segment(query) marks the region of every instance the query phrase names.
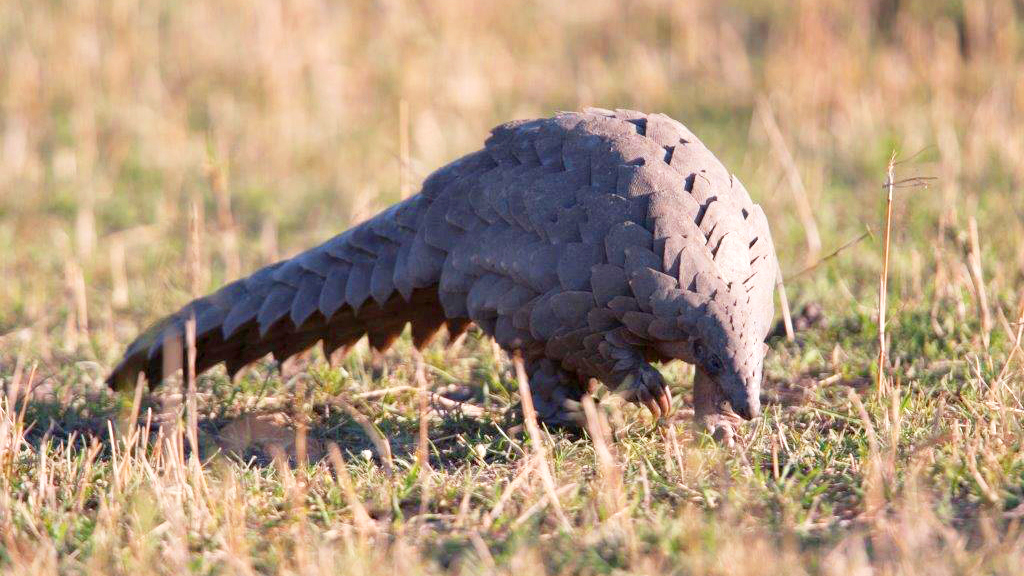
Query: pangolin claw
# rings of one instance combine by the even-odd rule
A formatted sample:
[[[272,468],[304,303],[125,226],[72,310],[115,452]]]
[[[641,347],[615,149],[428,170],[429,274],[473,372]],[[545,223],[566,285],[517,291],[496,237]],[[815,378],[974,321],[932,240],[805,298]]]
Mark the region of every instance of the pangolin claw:
[[[657,421],[671,413],[672,403],[671,393],[659,371],[649,365],[645,364],[624,378],[619,388],[623,397],[627,400],[646,406]]]

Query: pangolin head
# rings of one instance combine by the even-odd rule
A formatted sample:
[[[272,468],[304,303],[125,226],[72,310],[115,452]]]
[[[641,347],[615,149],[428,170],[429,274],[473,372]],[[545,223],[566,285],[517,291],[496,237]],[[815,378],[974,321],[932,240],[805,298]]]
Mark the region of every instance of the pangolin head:
[[[760,414],[760,394],[766,346],[763,340],[764,334],[753,322],[744,321],[750,316],[736,305],[723,306],[713,300],[705,304],[694,322],[680,316],[680,324],[686,324],[687,338],[676,341],[656,343],[656,347],[662,355],[692,363],[718,384],[736,414],[746,419],[752,419]]]

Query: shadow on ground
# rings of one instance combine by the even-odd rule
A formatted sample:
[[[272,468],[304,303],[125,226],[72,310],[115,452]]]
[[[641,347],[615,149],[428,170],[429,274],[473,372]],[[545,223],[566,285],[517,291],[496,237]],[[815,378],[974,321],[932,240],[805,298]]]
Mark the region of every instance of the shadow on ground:
[[[395,410],[357,405],[356,410],[364,416],[358,420],[335,403],[318,403],[306,414],[297,417],[293,411],[279,408],[256,409],[225,416],[205,416],[198,421],[200,451],[204,460],[220,454],[254,465],[263,466],[272,464],[275,457],[285,455],[294,465],[303,459],[313,463],[324,458],[331,443],[337,444],[345,457],[382,459],[381,451],[389,450],[394,460],[415,461],[418,433],[418,419]],[[101,446],[100,457],[110,456],[112,438],[119,443],[130,426],[131,407],[116,395],[100,393],[68,403],[52,400],[30,400],[23,406],[19,401],[18,410],[24,410],[25,439],[36,451],[45,444],[84,447],[97,443]],[[469,417],[455,410],[443,411],[432,409],[429,436],[431,465],[442,468],[462,464],[477,445],[498,446],[508,443],[507,422],[497,415]],[[178,412],[165,410],[159,396],[146,394],[140,406],[137,425],[149,435],[150,446],[159,439],[161,423],[173,425]],[[382,449],[379,443],[386,440],[387,447]],[[496,454],[491,449],[489,459]],[[186,444],[186,455],[191,448]]]

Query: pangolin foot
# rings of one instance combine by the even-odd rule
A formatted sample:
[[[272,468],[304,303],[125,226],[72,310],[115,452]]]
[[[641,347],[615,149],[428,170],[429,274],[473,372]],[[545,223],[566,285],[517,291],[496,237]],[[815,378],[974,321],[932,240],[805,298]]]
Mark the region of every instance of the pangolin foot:
[[[672,400],[670,391],[659,371],[652,366],[645,363],[624,378],[618,388],[623,397],[627,400],[647,407],[655,419],[659,419],[670,414],[672,408],[671,404]]]

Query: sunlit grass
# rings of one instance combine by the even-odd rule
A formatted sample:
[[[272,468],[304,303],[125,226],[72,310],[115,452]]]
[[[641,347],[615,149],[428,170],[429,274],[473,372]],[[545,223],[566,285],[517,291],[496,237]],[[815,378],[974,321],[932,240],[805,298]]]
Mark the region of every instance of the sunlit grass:
[[[617,2],[557,3],[535,2],[79,2],[15,0],[0,3],[0,468],[0,566],[9,573],[463,573],[928,574],[1024,572],[1022,421],[1024,260],[1022,18],[1015,2]],[[219,369],[199,378],[198,455],[190,449],[177,383],[135,399],[110,393],[101,382],[131,337],[190,296],[189,206],[199,205],[200,286],[206,290],[329,237],[401,197],[401,101],[408,103],[408,170],[413,180],[481,145],[492,125],[592,105],[665,112],[685,123],[735,172],[769,216],[794,315],[816,302],[824,314],[795,335],[770,338],[764,416],[746,426],[736,449],[724,449],[688,426],[691,368],[663,367],[676,390],[677,421],[657,429],[646,415],[605,395],[597,408],[610,429],[603,442],[553,429],[540,434],[566,526],[553,511],[520,415],[512,364],[475,331],[449,349],[440,341],[423,352],[431,401],[427,468],[416,460],[420,409],[409,335],[382,357],[362,346],[332,367],[316,352],[280,367],[265,360],[232,384]],[[888,370],[894,394],[876,395],[877,309],[887,161],[894,150],[912,161],[896,166],[896,178],[935,176],[928,188],[896,188],[889,267]],[[806,274],[794,274],[865,232],[874,232]],[[820,231],[820,253],[807,253],[811,227]]]

